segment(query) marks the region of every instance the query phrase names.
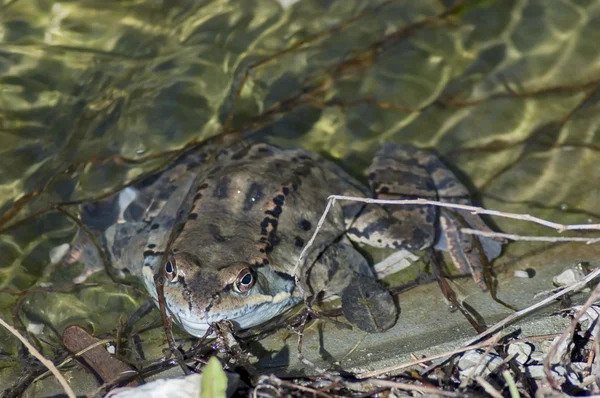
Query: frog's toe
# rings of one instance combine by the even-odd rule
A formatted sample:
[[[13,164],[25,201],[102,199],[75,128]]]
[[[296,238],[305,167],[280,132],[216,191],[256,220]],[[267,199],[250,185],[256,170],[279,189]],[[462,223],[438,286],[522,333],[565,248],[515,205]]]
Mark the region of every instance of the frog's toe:
[[[395,324],[397,318],[398,312],[396,305],[390,293],[385,289],[381,285],[378,281],[372,278],[360,275],[356,275],[342,293],[342,310],[347,320],[360,329],[370,333],[383,332],[387,330]]]

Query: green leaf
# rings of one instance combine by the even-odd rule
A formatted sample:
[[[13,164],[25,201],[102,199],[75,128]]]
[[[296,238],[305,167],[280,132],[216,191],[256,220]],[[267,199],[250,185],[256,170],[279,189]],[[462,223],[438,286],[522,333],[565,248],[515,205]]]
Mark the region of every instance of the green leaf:
[[[227,381],[227,377],[219,361],[216,357],[211,357],[203,370],[202,377],[200,398],[222,398],[226,397]]]

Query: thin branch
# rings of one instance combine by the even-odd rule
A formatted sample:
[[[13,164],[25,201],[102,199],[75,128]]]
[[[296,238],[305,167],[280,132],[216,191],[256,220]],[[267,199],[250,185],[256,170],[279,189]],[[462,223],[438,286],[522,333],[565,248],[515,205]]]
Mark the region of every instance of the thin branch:
[[[600,238],[569,237],[536,236],[526,236],[514,234],[482,231],[468,228],[462,228],[461,232],[466,234],[487,237],[491,238],[506,239],[517,241],[547,242],[580,242],[588,244],[592,244],[600,242]]]
[[[317,396],[325,398],[331,398],[331,395],[325,393],[316,389],[304,386],[283,380],[279,378],[274,375],[270,375],[268,379],[269,381],[278,386],[281,386],[305,392],[313,396]]]
[[[473,214],[483,214],[519,220],[531,222],[557,230],[559,233],[571,230],[600,230],[600,224],[561,224],[536,217],[528,214],[504,212],[496,210],[490,210],[475,206],[458,204],[424,199],[398,200],[394,200],[367,198],[338,195],[330,195],[323,213],[312,236],[302,250],[294,267],[293,273],[299,290],[305,296],[305,292],[302,289],[298,272],[307,254],[308,250],[313,244],[326,219],[329,212],[337,200],[360,202],[370,204],[407,205],[428,205],[469,211]],[[600,238],[562,238],[571,241],[580,241],[588,244],[600,241]],[[544,237],[531,237],[531,240],[549,241]],[[462,229],[468,233],[475,234],[472,229]],[[509,239],[519,235],[506,234]],[[485,234],[478,231],[476,234]],[[521,240],[517,238],[515,240]]]
[[[407,205],[431,205],[435,206],[469,211],[473,214],[483,214],[531,222],[551,228],[561,232],[573,230],[600,230],[600,224],[563,224],[550,221],[527,214],[519,213],[504,212],[496,210],[490,210],[475,206],[458,204],[424,199],[402,200],[390,200],[366,198],[337,195],[330,195],[328,201],[342,200],[378,204]]]
[[[38,359],[41,363],[49,369],[57,379],[63,388],[65,392],[69,398],[76,398],[75,394],[66,380],[51,361],[45,358],[36,348],[31,345],[27,339],[23,336],[14,328],[7,323],[0,317],[0,324],[21,341],[33,356]]]

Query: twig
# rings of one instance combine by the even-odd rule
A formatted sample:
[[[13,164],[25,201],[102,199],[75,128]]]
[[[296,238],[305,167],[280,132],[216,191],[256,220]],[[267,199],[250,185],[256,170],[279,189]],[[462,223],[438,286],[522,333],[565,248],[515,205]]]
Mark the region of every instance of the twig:
[[[310,394],[314,396],[319,396],[325,398],[331,398],[331,395],[325,393],[316,389],[296,384],[283,380],[279,378],[274,375],[270,375],[268,380],[277,386],[281,386],[302,391]]]
[[[299,277],[297,271],[305,257],[308,250],[313,244],[316,237],[323,225],[330,210],[337,200],[360,202],[370,204],[409,205],[428,205],[469,211],[473,214],[483,214],[531,222],[557,230],[559,233],[571,230],[600,230],[600,224],[562,224],[542,219],[528,214],[504,212],[496,210],[490,210],[475,206],[458,204],[424,199],[398,200],[392,200],[368,198],[337,195],[330,195],[323,213],[312,236],[301,252],[294,268],[294,274],[298,285],[300,285]],[[587,243],[593,243],[599,241],[600,238],[578,238],[574,241],[581,241]],[[469,229],[464,229],[461,231],[471,231],[469,233],[474,233]],[[567,238],[572,242],[576,238]],[[518,235],[510,235],[510,237]],[[535,240],[532,236],[531,240]],[[546,241],[546,239],[539,239]]]
[[[551,228],[556,230],[560,233],[571,230],[600,230],[600,224],[561,224],[536,217],[528,214],[504,212],[496,210],[490,210],[475,206],[458,204],[424,199],[398,200],[393,200],[357,197],[338,195],[330,195],[323,213],[312,236],[301,252],[296,263],[293,271],[298,287],[304,295],[297,272],[303,261],[309,248],[313,245],[315,238],[322,227],[330,210],[334,205],[337,200],[352,201],[370,204],[415,205],[427,205],[464,210],[469,211],[473,214],[485,214],[531,222]],[[511,239],[516,240],[547,241],[577,241],[589,244],[599,242],[600,238],[571,238],[559,237],[555,238],[551,237],[522,237],[513,234],[491,233],[464,228],[460,232],[477,235]]]
[[[580,309],[572,320],[568,327],[554,344],[552,344],[551,348],[547,354],[544,363],[544,370],[547,380],[552,388],[557,390],[559,387],[552,375],[551,368],[552,359],[558,351],[558,347],[564,342],[567,337],[573,333],[580,319],[585,313],[600,297],[600,284],[598,284],[584,305]]]
[[[490,210],[475,206],[458,204],[424,199],[400,200],[392,200],[368,198],[337,195],[330,195],[323,213],[312,236],[302,250],[294,267],[293,272],[297,287],[305,297],[307,293],[303,291],[298,271],[302,264],[306,256],[309,249],[313,245],[317,235],[325,222],[329,212],[337,200],[351,201],[372,204],[411,205],[427,205],[464,210],[469,211],[473,214],[485,214],[531,222],[557,230],[559,233],[571,230],[600,230],[600,224],[561,224],[539,218],[528,214],[504,212],[496,210]],[[600,241],[600,238],[570,238],[560,237],[563,239],[555,238],[558,241],[566,240],[571,241],[581,241],[589,244]],[[499,234],[498,232],[497,237],[506,237],[510,239],[519,240],[518,235],[506,234]],[[462,229],[463,232],[486,236],[484,232],[467,229]],[[549,241],[547,237],[529,237],[533,240]]]
[[[582,280],[566,286],[562,290],[547,298],[522,310],[516,312],[497,323],[482,333],[462,344],[467,349],[458,349],[453,351],[428,358],[427,360],[435,359],[449,356],[472,349],[479,346],[470,346],[483,338],[501,330],[509,324],[526,315],[552,302],[562,296],[572,291],[578,290],[600,275],[600,267],[589,274]],[[359,378],[373,377],[392,372],[411,366],[416,364],[411,362],[409,363],[392,366],[375,371],[362,373],[356,376]]]
[[[38,359],[41,363],[49,369],[57,379],[63,388],[65,392],[69,398],[76,398],[76,396],[66,380],[51,361],[47,359],[34,347],[28,341],[25,337],[21,335],[18,331],[8,324],[0,317],[0,324],[21,341],[33,356]]]
[[[507,239],[515,241],[528,241],[551,242],[580,242],[588,244],[592,244],[600,242],[600,238],[569,237],[536,236],[525,236],[521,235],[504,233],[483,231],[466,228],[462,228],[460,232],[467,234],[492,238]]]
[[[341,200],[362,202],[365,203],[403,205],[431,205],[440,207],[451,208],[469,211],[475,214],[483,214],[531,222],[551,228],[561,232],[572,230],[600,230],[600,224],[563,224],[550,221],[528,214],[518,213],[504,212],[496,210],[490,210],[475,206],[458,204],[424,199],[400,200],[389,200],[368,198],[354,197],[339,195],[332,195],[327,199],[330,201]]]

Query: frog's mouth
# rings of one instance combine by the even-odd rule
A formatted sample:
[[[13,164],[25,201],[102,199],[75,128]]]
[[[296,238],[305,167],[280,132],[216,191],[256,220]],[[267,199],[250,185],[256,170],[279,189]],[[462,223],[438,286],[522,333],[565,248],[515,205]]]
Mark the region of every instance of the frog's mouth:
[[[178,324],[189,333],[194,336],[201,337],[205,335],[211,324],[223,320],[229,320],[237,330],[250,328],[261,324],[279,315],[289,308],[301,302],[301,298],[292,295],[286,292],[280,292],[274,296],[270,296],[262,294],[257,294],[248,297],[247,302],[242,306],[230,311],[226,311],[216,312],[208,316],[205,314],[196,314],[191,312],[183,313],[174,310],[172,306],[167,303],[167,306]]]

